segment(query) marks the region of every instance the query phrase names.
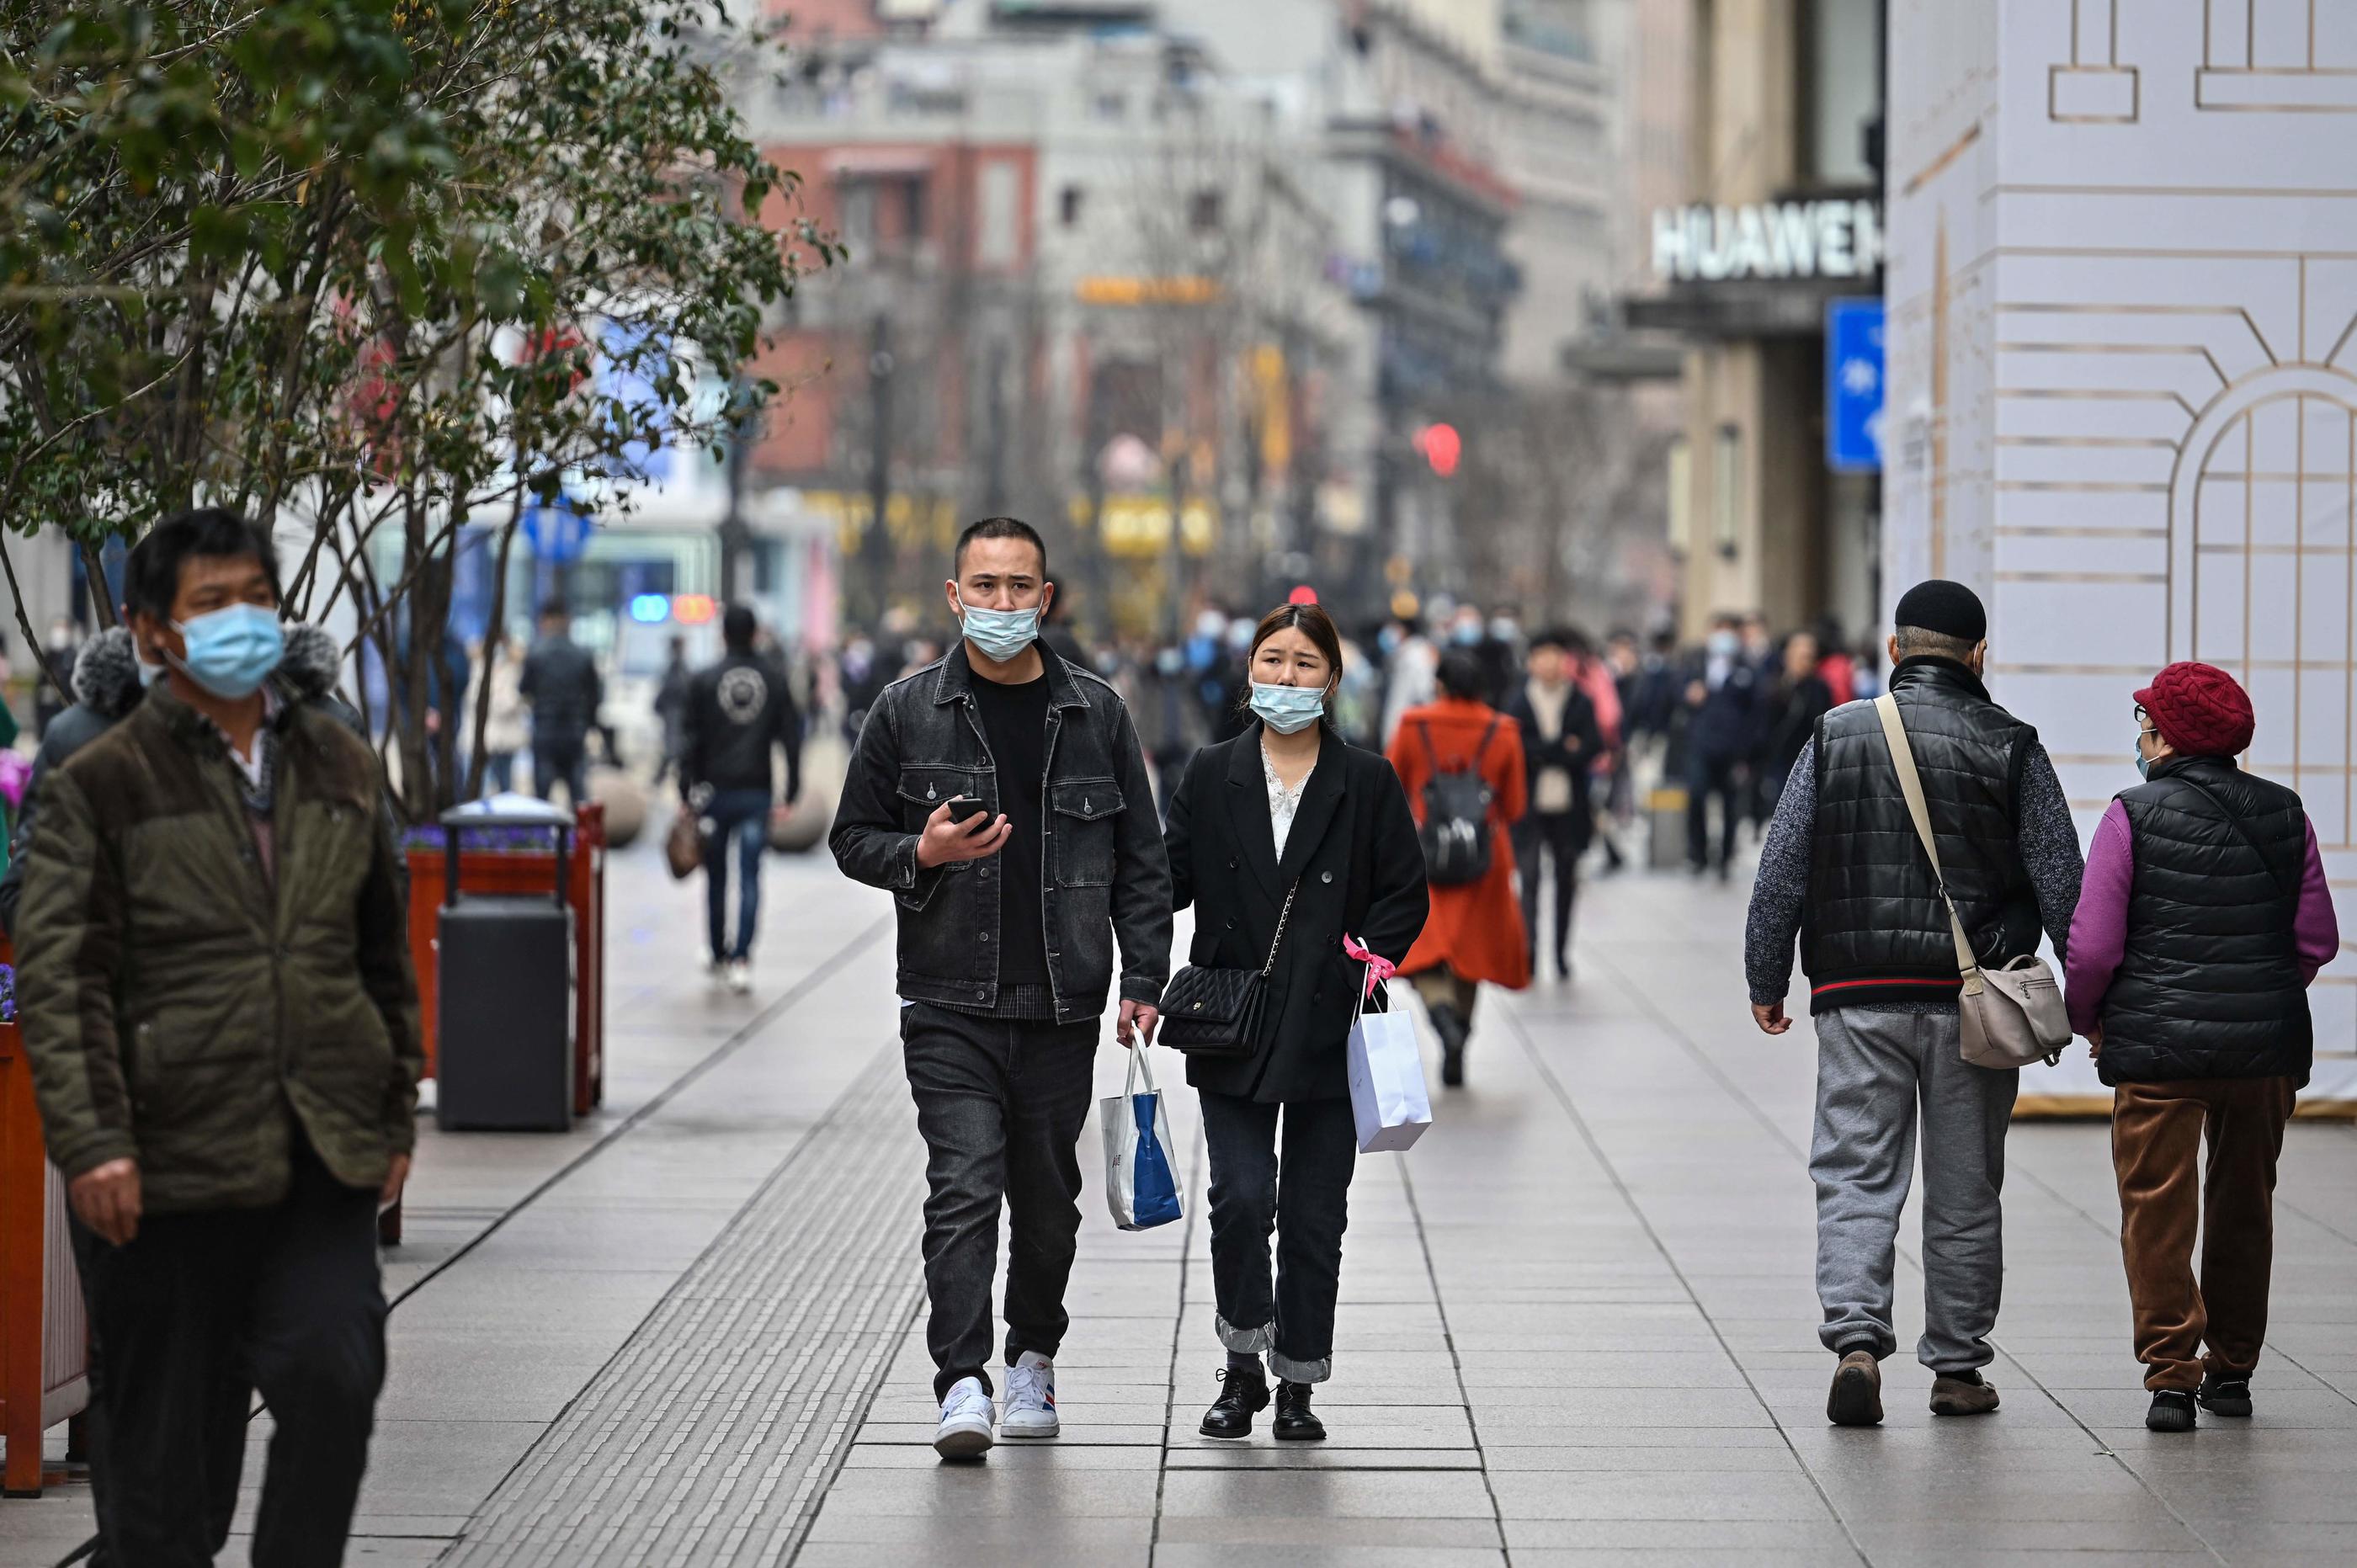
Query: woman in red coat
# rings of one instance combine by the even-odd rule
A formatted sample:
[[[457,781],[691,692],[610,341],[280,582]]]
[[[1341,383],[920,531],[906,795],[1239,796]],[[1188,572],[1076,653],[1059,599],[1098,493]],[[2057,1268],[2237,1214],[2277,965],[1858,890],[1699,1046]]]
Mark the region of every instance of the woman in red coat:
[[[1420,829],[1431,804],[1426,789],[1438,774],[1477,772],[1489,791],[1490,862],[1486,872],[1475,882],[1431,886],[1430,916],[1401,970],[1415,985],[1444,1047],[1443,1083],[1455,1088],[1463,1082],[1463,1055],[1480,983],[1486,981],[1512,990],[1524,989],[1530,979],[1530,953],[1514,883],[1514,862],[1507,831],[1527,807],[1523,749],[1518,725],[1482,701],[1490,683],[1478,662],[1468,654],[1456,651],[1443,658],[1437,673],[1440,700],[1405,714],[1389,752]]]

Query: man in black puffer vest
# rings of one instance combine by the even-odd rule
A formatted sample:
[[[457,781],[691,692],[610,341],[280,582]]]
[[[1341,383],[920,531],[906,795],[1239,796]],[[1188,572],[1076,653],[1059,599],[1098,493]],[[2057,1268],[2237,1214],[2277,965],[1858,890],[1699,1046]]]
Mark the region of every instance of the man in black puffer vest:
[[[1978,1370],[1989,1362],[2002,1275],[2000,1183],[2018,1072],[1984,1069],[1961,1060],[1958,962],[1942,889],[1914,830],[1874,704],[1858,701],[1824,714],[1795,762],[1762,852],[1747,930],[1747,975],[1755,1022],[1770,1036],[1791,1028],[1783,1003],[1799,938],[1820,1048],[1811,1172],[1817,1189],[1820,1340],[1841,1358],[1828,1402],[1831,1421],[1867,1425],[1881,1420],[1879,1360],[1896,1351],[1892,1303],[1896,1237],[1920,1139],[1924,1174],[1925,1328],[1917,1357],[1935,1373],[1931,1409],[1953,1416],[1993,1412],[1998,1397]],[[1946,886],[1983,965],[1995,968],[2037,950],[2041,929],[2061,949],[2077,897],[2082,859],[2068,806],[2037,733],[1991,700],[1980,679],[1986,654],[1986,617],[1978,597],[1960,584],[1934,580],[1912,587],[1898,604],[1891,685],[1923,784]]]
[[[2338,925],[2315,832],[2297,793],[2237,768],[2255,731],[2250,698],[2230,674],[2206,664],[2181,662],[2166,667],[2136,697],[2136,764],[2147,781],[2117,796],[2097,828],[2068,950],[2067,999],[2074,1029],[2092,1039],[2100,1077],[2115,1087],[2114,1152],[2137,1357],[2153,1396],[2146,1424],[2161,1433],[2191,1431],[2198,1402],[2222,1417],[2251,1414],[2250,1380],[2265,1340],[2272,1261],[2272,1196],[2285,1125],[2314,1054],[2306,987],[2339,949]],[[2198,1286],[2190,1262],[2197,1224],[2204,1248]],[[2201,1182],[2204,1130],[2209,1141],[2207,1193]]]

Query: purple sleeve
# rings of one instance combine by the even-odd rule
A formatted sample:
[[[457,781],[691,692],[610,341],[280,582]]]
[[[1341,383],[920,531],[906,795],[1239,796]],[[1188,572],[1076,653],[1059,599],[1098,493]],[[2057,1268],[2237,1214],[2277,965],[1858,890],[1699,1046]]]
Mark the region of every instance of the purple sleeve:
[[[2072,1031],[2086,1036],[2099,1025],[2104,996],[2124,955],[2134,867],[2132,830],[2123,804],[2115,800],[2107,809],[2093,835],[2065,955],[2066,1003]]]
[[[2308,824],[2305,868],[2295,923],[2295,934],[2305,982],[2309,981],[2338,953],[2340,943],[2337,918],[2312,821]]]

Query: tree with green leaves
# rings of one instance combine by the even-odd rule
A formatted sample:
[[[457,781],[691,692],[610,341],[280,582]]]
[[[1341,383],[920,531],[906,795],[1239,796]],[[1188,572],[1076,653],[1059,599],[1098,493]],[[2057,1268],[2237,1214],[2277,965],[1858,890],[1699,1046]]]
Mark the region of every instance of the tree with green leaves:
[[[651,449],[722,444],[777,392],[737,375],[807,267],[840,257],[828,240],[789,218],[797,184],[748,139],[732,95],[772,48],[713,0],[26,0],[0,6],[0,521],[11,533],[62,532],[95,568],[103,546],[191,504],[235,506],[306,542],[286,575],[286,614],[318,620],[342,604],[389,675],[396,712],[374,715],[407,812],[422,817],[473,789],[482,749],[461,766],[440,665],[457,549],[488,532],[500,585],[525,508],[568,491],[623,506]]]

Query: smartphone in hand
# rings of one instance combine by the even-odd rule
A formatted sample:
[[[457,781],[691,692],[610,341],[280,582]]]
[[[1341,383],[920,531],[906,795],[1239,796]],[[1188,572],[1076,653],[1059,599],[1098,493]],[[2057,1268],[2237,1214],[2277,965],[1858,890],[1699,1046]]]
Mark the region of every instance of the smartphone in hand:
[[[951,821],[954,822],[964,823],[984,813],[986,805],[979,798],[954,797],[948,802]]]

